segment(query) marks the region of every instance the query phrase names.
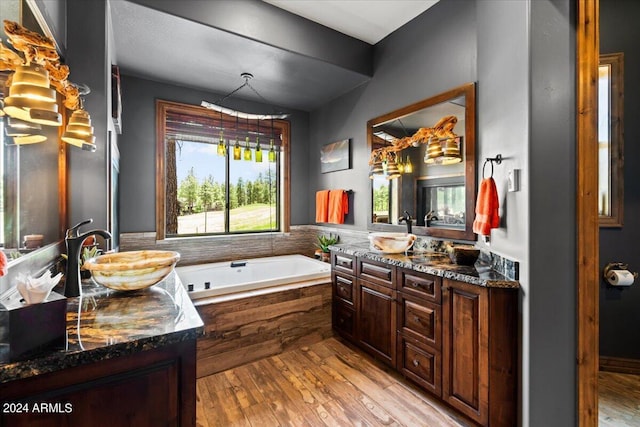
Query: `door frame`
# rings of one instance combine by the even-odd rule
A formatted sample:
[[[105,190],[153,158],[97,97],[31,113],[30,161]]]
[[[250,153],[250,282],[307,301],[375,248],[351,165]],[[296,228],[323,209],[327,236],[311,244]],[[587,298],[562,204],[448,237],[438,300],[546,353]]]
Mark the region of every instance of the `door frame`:
[[[597,90],[599,55],[599,0],[577,0],[576,44],[576,159],[577,189],[576,193],[577,305],[577,349],[576,353],[577,369],[577,415],[578,425],[582,427],[598,427],[598,367],[599,345],[599,222],[597,200],[598,177],[597,122]]]

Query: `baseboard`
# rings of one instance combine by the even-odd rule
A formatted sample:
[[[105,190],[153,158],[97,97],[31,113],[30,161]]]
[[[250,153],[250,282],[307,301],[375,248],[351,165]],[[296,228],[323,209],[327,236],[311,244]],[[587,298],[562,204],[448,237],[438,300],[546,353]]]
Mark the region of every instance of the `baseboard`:
[[[599,361],[599,367],[601,371],[615,372],[620,373],[636,374],[640,374],[640,360],[634,359],[630,359],[614,357],[600,356]]]

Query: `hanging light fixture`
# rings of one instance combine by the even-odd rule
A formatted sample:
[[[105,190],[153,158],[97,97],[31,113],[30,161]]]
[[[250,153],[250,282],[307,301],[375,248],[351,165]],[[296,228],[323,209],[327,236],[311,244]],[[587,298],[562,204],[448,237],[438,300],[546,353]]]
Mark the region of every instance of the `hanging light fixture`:
[[[50,89],[50,84],[48,71],[41,65],[33,63],[28,65],[21,65],[17,66],[13,76],[9,91],[9,95],[4,102],[4,112],[8,116],[30,122],[52,126],[62,126],[62,121],[61,116],[58,112],[55,89]]]
[[[271,120],[271,131],[270,146],[268,154],[268,158],[269,162],[273,163],[276,162],[276,154],[274,144],[274,130],[273,121],[274,119],[272,115]]]
[[[443,156],[441,162],[444,166],[445,165],[460,163],[462,160],[459,144],[459,140],[451,138],[446,141],[443,151]]]
[[[66,130],[61,139],[65,142],[91,152],[96,151],[95,138],[91,124],[91,119],[89,114],[81,107],[73,112],[67,125]]]
[[[405,164],[404,162],[404,173],[407,174],[412,174],[413,172],[413,166],[410,158],[408,154],[407,157]]]
[[[246,161],[251,161],[252,159],[252,152],[250,146],[250,139],[248,135],[249,131],[249,120],[247,115],[247,135],[245,138],[244,159]]]
[[[241,158],[241,149],[239,143],[238,137],[239,121],[239,117],[237,113],[236,115],[236,138],[234,147],[233,152],[233,156],[234,160],[240,160]]]
[[[439,162],[444,153],[443,154],[442,146],[440,142],[437,138],[430,138],[428,143],[427,148],[424,159],[424,162],[428,164],[434,164]]]
[[[220,112],[220,135],[219,142],[217,148],[217,154],[221,156],[226,156],[227,152],[226,145],[224,141],[223,122],[222,112]]]
[[[398,168],[396,161],[395,156],[392,157],[391,152],[390,155],[386,163],[386,175],[389,180],[397,178],[401,176],[401,174]]]
[[[11,138],[13,144],[17,145],[30,144],[42,142],[47,140],[47,137],[41,133],[42,128],[40,124],[29,122],[11,117],[8,117],[5,128],[5,134]]]
[[[259,140],[260,132],[260,121],[258,118],[257,125],[258,128],[257,133],[256,140],[255,161],[260,164],[263,160],[262,159],[262,152]]]

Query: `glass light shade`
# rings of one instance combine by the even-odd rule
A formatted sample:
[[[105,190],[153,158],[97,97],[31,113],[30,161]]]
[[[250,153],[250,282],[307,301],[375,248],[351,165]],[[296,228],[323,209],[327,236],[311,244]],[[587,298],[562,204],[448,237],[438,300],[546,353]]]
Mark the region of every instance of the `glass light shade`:
[[[233,159],[236,160],[240,160],[241,158],[241,148],[239,145],[238,141],[236,140],[233,151]]]
[[[387,179],[393,179],[397,178],[401,176],[401,174],[395,161],[390,159],[387,163],[386,173],[387,175]]]
[[[426,153],[424,159],[424,163],[430,164],[439,163],[441,159],[444,154],[441,143],[436,139],[431,139],[428,144]]]
[[[243,157],[245,161],[251,161],[253,157],[251,147],[250,149],[249,137],[246,137],[245,142],[245,146],[243,154]]]
[[[263,162],[263,153],[261,149],[261,147],[258,141],[255,152],[255,160],[258,164],[259,163]]]
[[[397,168],[400,174],[404,173],[405,167],[405,166],[401,159],[395,164],[397,164]]]
[[[224,142],[223,133],[224,132],[220,132],[220,137],[219,142],[217,148],[217,154],[221,156],[225,156],[226,154],[226,146]]]
[[[451,139],[446,142],[443,152],[442,164],[445,165],[458,163],[462,161],[458,143],[455,140]]]
[[[268,155],[268,158],[269,162],[276,162],[276,155],[273,138],[271,141],[270,139],[270,147]]]
[[[13,138],[14,144],[18,145],[22,145],[38,143],[43,142],[47,140],[47,137],[41,134],[35,134],[33,135],[14,136]]]
[[[370,173],[370,178],[373,179],[375,175],[381,175],[385,172],[384,171],[383,165],[381,161],[377,161],[372,165]]]
[[[28,65],[18,66],[13,76],[9,91],[9,95],[5,100],[4,112],[9,116],[30,122],[53,126],[62,126],[61,116],[58,112],[56,101],[56,94],[55,90],[50,88],[49,76],[47,70],[40,65],[35,63]]]
[[[404,164],[404,173],[409,174],[413,173],[413,166],[409,157],[408,155],[405,163]]]
[[[65,142],[75,146],[80,147],[84,150],[91,151],[95,151],[95,137],[93,134],[93,128],[91,125],[91,120],[89,115],[84,109],[78,109],[73,112],[70,118],[64,134],[61,139]]]

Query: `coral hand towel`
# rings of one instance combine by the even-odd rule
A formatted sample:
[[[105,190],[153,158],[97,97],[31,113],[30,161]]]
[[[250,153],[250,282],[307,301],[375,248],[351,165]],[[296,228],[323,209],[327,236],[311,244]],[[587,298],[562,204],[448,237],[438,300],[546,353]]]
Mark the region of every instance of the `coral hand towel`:
[[[486,236],[490,235],[490,230],[499,227],[500,219],[498,209],[499,211],[499,204],[497,191],[495,182],[492,177],[481,180],[475,211],[476,215],[473,224],[473,232],[482,235]]]
[[[328,220],[328,212],[329,196],[330,190],[322,190],[316,192],[316,223],[326,223]]]
[[[343,224],[345,215],[348,213],[348,195],[346,191],[342,190],[331,190],[329,194],[328,222],[336,224]]]

